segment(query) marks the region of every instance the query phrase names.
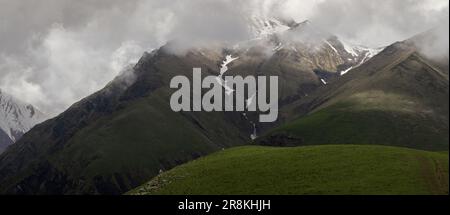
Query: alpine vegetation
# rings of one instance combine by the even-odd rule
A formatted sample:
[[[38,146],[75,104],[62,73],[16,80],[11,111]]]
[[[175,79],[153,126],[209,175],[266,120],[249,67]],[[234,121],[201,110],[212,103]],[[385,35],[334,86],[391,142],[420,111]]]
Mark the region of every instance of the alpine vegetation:
[[[204,111],[208,112],[215,111],[237,111],[241,112],[248,111],[253,112],[260,111],[259,122],[273,122],[277,120],[278,116],[278,76],[270,76],[269,81],[270,89],[267,88],[267,76],[259,76],[258,77],[250,76],[245,77],[239,76],[225,76],[223,81],[215,76],[206,76],[202,82],[201,72],[201,68],[193,68],[192,87],[189,78],[181,75],[172,78],[170,84],[170,88],[178,90],[172,94],[170,101],[170,105],[173,111],[177,112],[182,111]],[[210,89],[205,93],[202,95],[202,89]],[[267,102],[267,95],[270,97]],[[258,101],[253,101],[255,99]]]

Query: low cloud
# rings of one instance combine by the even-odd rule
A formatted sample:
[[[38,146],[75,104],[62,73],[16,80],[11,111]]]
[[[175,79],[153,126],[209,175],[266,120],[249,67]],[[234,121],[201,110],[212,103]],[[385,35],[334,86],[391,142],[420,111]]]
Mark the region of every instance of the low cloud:
[[[401,41],[413,36],[418,33],[428,30],[433,27],[439,26],[443,26],[442,19],[448,16],[448,1],[440,0],[403,0],[399,1],[385,0],[370,1],[352,0],[328,0],[322,2],[315,7],[315,11],[310,19],[321,27],[342,37],[355,42],[375,47],[388,45],[396,41]]]
[[[57,114],[76,101],[98,90],[111,80],[129,64],[135,63],[144,52],[159,47],[169,41],[177,41],[173,47],[174,52],[181,52],[193,46],[206,46],[212,42],[233,43],[251,38],[246,21],[249,15],[292,18],[299,22],[309,19],[316,25],[345,39],[370,46],[381,46],[405,39],[435,26],[440,27],[444,26],[443,20],[448,20],[448,0],[404,0],[400,1],[382,0],[378,1],[364,0],[251,0],[247,1],[229,0],[176,0],[172,1],[152,0],[50,0],[33,1],[21,0],[14,1],[0,0],[0,79],[0,88],[22,100],[32,103],[45,112],[52,114]],[[444,32],[448,42],[448,26]]]
[[[447,16],[442,17],[441,24],[427,31],[422,34],[420,34],[413,39],[420,52],[425,55],[429,58],[440,61],[447,61],[448,65],[449,55],[449,24],[448,7],[447,10]]]

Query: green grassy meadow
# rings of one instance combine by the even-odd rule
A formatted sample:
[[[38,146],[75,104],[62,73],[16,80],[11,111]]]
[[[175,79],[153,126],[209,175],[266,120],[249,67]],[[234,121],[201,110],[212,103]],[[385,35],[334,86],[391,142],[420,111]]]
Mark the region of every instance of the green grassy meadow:
[[[289,147],[280,148],[274,147],[250,146],[232,148],[193,161],[161,174],[145,184],[127,193],[133,195],[172,194],[231,194],[304,194],[308,195],[321,194],[376,194],[448,194],[448,152],[430,152],[396,147],[369,145],[323,145],[319,146]]]

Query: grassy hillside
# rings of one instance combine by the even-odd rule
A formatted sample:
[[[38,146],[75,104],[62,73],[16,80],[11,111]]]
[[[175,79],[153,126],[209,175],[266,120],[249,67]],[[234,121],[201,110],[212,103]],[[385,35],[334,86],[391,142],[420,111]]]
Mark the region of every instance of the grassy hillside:
[[[146,184],[127,193],[137,195],[150,194],[194,194],[448,194],[448,153],[429,152],[403,148],[380,146],[346,145],[326,145],[322,146],[313,146],[289,148],[280,148],[251,146],[228,149],[175,168],[158,176]]]
[[[374,144],[383,143],[383,145],[399,146],[419,149],[432,150],[448,150],[448,129],[447,125],[431,118],[425,113],[420,113],[414,110],[408,110],[408,108],[414,109],[418,106],[408,106],[409,101],[403,100],[392,95],[388,95],[383,93],[372,93],[364,98],[365,103],[363,104],[355,100],[347,100],[335,104],[281,126],[258,139],[257,143],[262,145],[281,146],[289,146],[314,145],[327,143],[338,144]],[[380,101],[370,102],[371,99]],[[386,100],[392,100],[387,103]],[[388,99],[385,97],[393,97]]]
[[[157,97],[158,92],[147,98],[134,103],[108,117],[102,118],[78,132],[68,143],[67,147],[62,150],[58,155],[51,158],[57,168],[62,170],[71,168],[70,174],[77,179],[81,176],[96,187],[98,193],[108,192],[108,187],[102,188],[101,184],[111,184],[124,190],[128,190],[133,186],[141,183],[150,176],[156,176],[160,169],[164,170],[196,158],[219,150],[224,147],[229,147],[228,143],[237,143],[242,145],[245,139],[240,140],[235,134],[239,134],[239,130],[222,120],[222,113],[201,113],[189,115],[197,121],[186,120],[188,114],[174,114],[165,100],[164,96]],[[77,187],[83,192],[93,192],[89,184],[84,187]],[[218,128],[228,128],[220,132],[214,131]],[[207,130],[200,130],[197,126],[204,126]],[[76,165],[73,160],[82,161]]]

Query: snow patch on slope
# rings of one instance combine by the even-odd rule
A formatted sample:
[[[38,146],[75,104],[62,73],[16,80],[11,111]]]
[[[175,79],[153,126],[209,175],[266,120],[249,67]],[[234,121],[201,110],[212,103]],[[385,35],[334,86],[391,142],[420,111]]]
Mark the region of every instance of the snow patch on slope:
[[[252,123],[253,127],[253,132],[250,136],[250,138],[251,140],[255,140],[258,136],[257,135],[256,124],[254,123]]]
[[[381,52],[384,48],[385,47],[377,48],[371,48],[359,45],[355,45],[341,40],[341,42],[346,52],[351,55],[354,59],[353,60],[356,64],[342,71],[339,72],[341,76],[347,73],[351,70],[358,67],[369,60],[376,55]],[[351,60],[353,59],[349,59],[347,60]]]
[[[339,53],[336,48],[332,45],[326,40],[323,41],[336,53],[339,54]]]
[[[249,98],[246,100],[246,106],[247,108],[250,107],[250,104],[251,106],[256,95],[256,93],[254,94]]]
[[[353,67],[349,67],[349,68],[340,72],[340,74],[341,76],[346,74],[346,73],[352,69],[353,69]]]
[[[357,57],[358,55],[359,54],[355,51],[354,47],[356,47],[344,41],[341,41],[342,44],[347,53],[351,54],[353,57]]]
[[[359,45],[357,45],[341,40],[341,42],[344,47],[345,51],[354,57],[360,57],[362,53],[363,54],[365,55],[364,59],[367,60],[381,52],[384,48],[385,47],[377,48],[371,48]],[[362,61],[361,65],[363,63]]]
[[[234,58],[230,55],[227,55],[221,66],[219,76],[216,77],[217,82],[223,87],[224,87],[226,94],[229,95],[235,91],[230,87],[228,86],[226,82],[223,78],[223,76],[228,70],[228,64],[238,59],[238,57]]]

